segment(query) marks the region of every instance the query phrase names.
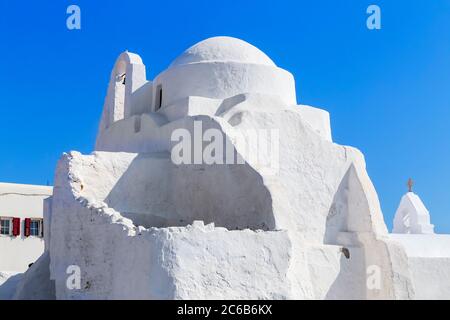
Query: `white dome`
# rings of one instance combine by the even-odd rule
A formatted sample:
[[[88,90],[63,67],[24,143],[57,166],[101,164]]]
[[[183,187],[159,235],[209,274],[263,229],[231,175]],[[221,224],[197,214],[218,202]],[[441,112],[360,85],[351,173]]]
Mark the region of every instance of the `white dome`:
[[[189,64],[205,62],[234,62],[272,66],[276,66],[274,62],[264,53],[254,46],[240,39],[223,36],[221,37],[215,37],[204,40],[187,49],[184,53],[174,60],[170,67]]]

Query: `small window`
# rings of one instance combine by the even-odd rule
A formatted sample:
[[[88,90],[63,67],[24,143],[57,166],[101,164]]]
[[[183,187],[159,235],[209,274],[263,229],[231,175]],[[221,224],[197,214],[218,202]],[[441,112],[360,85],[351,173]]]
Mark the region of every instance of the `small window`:
[[[0,218],[0,234],[3,235],[12,235],[12,218]]]
[[[156,95],[155,111],[158,111],[162,106],[162,86],[160,85],[157,86]]]
[[[122,73],[124,74],[120,74],[116,76],[116,81],[119,82],[124,85],[126,84],[126,73]]]
[[[42,237],[43,226],[43,222],[42,219],[31,219],[30,224],[30,236]]]

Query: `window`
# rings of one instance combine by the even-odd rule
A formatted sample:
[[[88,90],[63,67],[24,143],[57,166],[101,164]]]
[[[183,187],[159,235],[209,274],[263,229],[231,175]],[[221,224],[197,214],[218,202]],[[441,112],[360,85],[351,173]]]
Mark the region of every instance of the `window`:
[[[31,219],[30,222],[30,236],[33,236],[42,237],[43,226],[43,222],[42,219]]]
[[[3,235],[11,235],[12,233],[12,218],[0,218],[0,234]]]
[[[157,86],[156,95],[157,93],[156,97],[155,106],[155,111],[157,111],[161,108],[162,104],[162,86],[160,85]]]

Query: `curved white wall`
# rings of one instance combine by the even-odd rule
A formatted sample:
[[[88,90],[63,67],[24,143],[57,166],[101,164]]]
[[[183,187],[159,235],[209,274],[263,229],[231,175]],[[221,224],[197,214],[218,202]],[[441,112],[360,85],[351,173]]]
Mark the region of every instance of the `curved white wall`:
[[[206,63],[197,63],[182,65],[170,68],[162,73],[154,80],[153,85],[156,91],[160,84],[162,88],[162,107],[169,105],[180,99],[192,96],[198,96],[219,99],[225,99],[243,93],[261,93],[279,96],[286,105],[296,105],[295,81],[293,76],[288,72],[280,68],[271,66],[254,64],[246,64],[235,62],[210,62]],[[153,97],[157,97],[159,95],[155,90]],[[155,98],[153,104],[155,106]]]

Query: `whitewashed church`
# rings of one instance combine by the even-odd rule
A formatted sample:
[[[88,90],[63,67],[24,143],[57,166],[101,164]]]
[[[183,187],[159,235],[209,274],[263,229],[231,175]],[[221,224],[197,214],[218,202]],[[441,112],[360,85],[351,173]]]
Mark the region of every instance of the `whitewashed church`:
[[[14,292],[15,299],[383,299],[450,299],[450,235],[435,235],[428,211],[415,193],[409,192],[403,197],[395,217],[393,234],[388,232],[376,191],[366,171],[364,157],[358,149],[333,143],[329,114],[323,109],[302,105],[297,102],[293,75],[275,64],[266,54],[248,43],[231,37],[216,37],[199,42],[184,52],[164,71],[151,81],[147,79],[145,65],[138,55],[126,51],[118,57],[111,74],[94,152],[88,155],[72,152],[63,155],[58,164],[52,197],[45,214],[45,252],[26,272]],[[231,154],[244,160],[239,164],[194,162],[177,164],[172,161],[172,153],[178,142],[172,138],[175,131],[181,129],[193,134],[199,127],[220,132],[224,143],[232,146]],[[250,157],[258,148],[248,134],[249,130],[277,130],[279,139],[276,148],[278,163],[275,171],[268,171]],[[72,265],[80,267],[80,286],[67,287],[67,268]],[[207,143],[192,146],[192,154],[209,147]],[[227,158],[226,152],[216,148],[215,157]]]

